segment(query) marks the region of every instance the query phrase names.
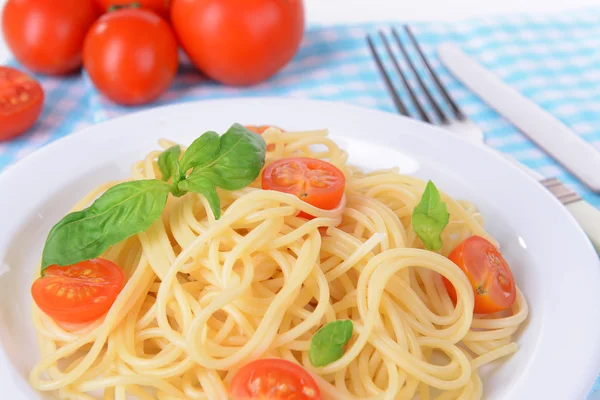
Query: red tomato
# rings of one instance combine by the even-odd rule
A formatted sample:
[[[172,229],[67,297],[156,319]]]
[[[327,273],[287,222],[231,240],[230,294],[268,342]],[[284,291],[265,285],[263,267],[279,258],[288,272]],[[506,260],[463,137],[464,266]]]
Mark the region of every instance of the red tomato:
[[[252,125],[247,125],[246,128],[258,134],[262,134],[263,133],[268,129],[272,127],[279,129],[281,129],[270,125],[258,125],[260,126]]]
[[[272,127],[276,128],[281,130],[282,129],[269,125],[262,125],[258,126],[252,125],[247,125],[246,128],[256,133],[261,135],[268,129]],[[268,144],[267,147],[267,151],[271,151],[275,149],[275,144]]]
[[[104,11],[108,11],[111,7],[116,6],[122,6],[133,5],[137,4],[142,8],[151,10],[155,12],[168,20],[169,14],[170,0],[96,0],[96,1]]]
[[[0,66],[0,140],[5,140],[16,136],[28,130],[37,120],[43,108],[44,93],[42,88],[39,83],[27,75],[15,69],[8,67]]]
[[[124,276],[122,270],[112,262],[101,258],[85,261],[66,267],[53,266],[47,267],[42,276],[33,283],[31,290],[34,301],[43,312],[57,321],[69,324],[74,324],[90,322],[99,318],[107,312],[124,286]]]
[[[163,19],[151,11],[133,8],[125,8],[105,14],[92,26],[85,40],[84,49],[84,67],[97,89],[108,98],[123,105],[138,105],[153,101],[167,90],[175,76],[178,65],[178,51],[176,39],[168,23]]]
[[[460,267],[467,276],[474,290],[475,298],[474,313],[483,314],[489,314],[510,308],[514,303],[516,296],[516,287],[512,273],[507,263],[495,246],[482,237],[472,236],[465,240],[451,252],[448,258]],[[456,303],[456,293],[454,287],[448,280],[443,279],[450,298]]]
[[[259,359],[244,366],[235,375],[230,384],[230,394],[233,400],[250,400],[254,399],[269,400],[320,400],[320,391],[313,377],[299,365],[282,359]]]
[[[171,8],[171,21],[178,37],[180,43],[196,67],[211,78],[222,83],[230,85],[251,85],[269,78],[290,61],[298,49],[304,30],[304,9],[302,0],[173,0]]]
[[[339,204],[345,190],[345,176],[337,167],[325,161],[312,158],[300,157],[296,158],[286,158],[278,160],[268,165],[262,173],[262,188],[268,190],[274,190],[295,195],[306,202],[318,208],[329,210],[334,208]],[[304,213],[300,213],[299,216],[310,217]]]
[[[2,25],[4,37],[9,48],[17,60],[32,71],[47,74],[62,74],[74,71],[81,66],[83,42],[86,34],[90,27],[100,14],[100,10],[92,0],[7,0],[2,17]]]

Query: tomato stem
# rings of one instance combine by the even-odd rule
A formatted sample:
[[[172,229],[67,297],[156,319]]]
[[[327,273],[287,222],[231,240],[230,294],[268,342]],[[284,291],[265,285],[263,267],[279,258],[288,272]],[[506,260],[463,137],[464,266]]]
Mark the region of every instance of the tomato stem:
[[[134,9],[141,8],[141,4],[137,2],[133,2],[135,3],[125,4],[115,4],[109,7],[108,12],[113,12],[122,9],[130,9],[128,8]]]

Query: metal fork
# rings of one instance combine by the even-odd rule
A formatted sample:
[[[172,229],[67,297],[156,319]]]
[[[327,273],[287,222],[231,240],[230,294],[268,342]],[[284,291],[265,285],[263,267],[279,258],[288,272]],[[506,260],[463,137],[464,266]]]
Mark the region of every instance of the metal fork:
[[[407,48],[396,29],[392,28],[391,35],[405,62],[408,66],[409,71],[403,71],[398,60],[386,35],[383,31],[378,32],[381,40],[394,69],[399,76],[403,86],[416,110],[416,115],[411,115],[400,95],[400,91],[396,88],[371,35],[366,38],[375,62],[396,107],[400,114],[448,129],[464,139],[479,145],[484,144],[484,135],[481,129],[467,118],[445,88],[428,61],[411,30],[408,26],[404,24],[404,30],[431,80],[446,104],[438,103],[426,85],[414,62],[408,53]],[[566,205],[581,200],[580,196],[565,185],[557,178],[544,178],[536,172],[531,170],[512,158],[507,157],[516,165],[538,180],[545,187],[560,201]],[[414,76],[418,86],[435,114],[435,119],[426,112],[425,105],[419,99],[408,78],[408,72]]]

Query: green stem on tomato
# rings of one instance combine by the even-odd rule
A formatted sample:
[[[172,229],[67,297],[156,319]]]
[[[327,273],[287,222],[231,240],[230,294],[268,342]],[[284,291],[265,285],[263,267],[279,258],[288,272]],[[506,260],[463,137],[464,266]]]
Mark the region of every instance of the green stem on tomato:
[[[135,3],[125,4],[115,4],[109,7],[110,8],[106,11],[108,12],[112,12],[123,9],[130,9],[128,8],[134,9],[141,8],[141,4],[137,2],[133,2]]]

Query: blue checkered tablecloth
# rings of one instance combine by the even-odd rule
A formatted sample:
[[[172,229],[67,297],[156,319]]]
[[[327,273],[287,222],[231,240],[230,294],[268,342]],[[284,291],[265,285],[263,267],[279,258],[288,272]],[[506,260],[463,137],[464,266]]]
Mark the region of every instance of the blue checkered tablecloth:
[[[436,53],[436,45],[449,41],[455,42],[509,84],[562,120],[576,132],[600,150],[600,8],[556,15],[490,17],[451,23],[433,22],[411,24],[418,39],[443,82],[468,116],[484,130],[489,145],[516,158],[543,175],[559,177],[594,205],[600,207],[600,196],[593,194],[530,141],[460,84],[440,65]],[[237,96],[281,96],[335,100],[394,112],[393,105],[372,60],[364,39],[366,33],[375,33],[380,28],[387,29],[392,24],[330,27],[311,26],[307,31],[300,51],[286,68],[267,82],[248,88],[225,87],[205,80],[190,67],[183,66],[171,89],[157,102],[148,107],[177,102]],[[9,142],[0,142],[0,169],[54,140],[88,125],[143,108],[124,108],[111,103],[98,94],[84,74],[64,78],[39,77],[46,92],[46,103],[40,122],[29,133]]]
[[[426,54],[447,88],[466,114],[485,131],[487,144],[514,157],[546,176],[557,176],[581,194],[591,204],[600,207],[600,196],[592,193],[558,164],[453,78],[441,65],[436,54],[436,46],[448,41],[460,44],[463,49],[509,84],[557,117],[600,150],[600,8],[554,15],[490,17],[449,23],[441,22],[415,23],[411,25]],[[309,26],[301,48],[291,63],[277,75],[268,81],[249,88],[224,87],[205,80],[190,67],[183,66],[173,86],[160,100],[149,107],[178,102],[239,96],[279,96],[333,100],[394,112],[393,104],[371,58],[365,39],[366,34],[389,28],[391,23],[333,27]],[[120,115],[144,108],[124,108],[111,103],[99,96],[84,74],[65,78],[39,77],[46,93],[45,107],[42,116],[33,130],[10,142],[0,142],[0,170],[44,145],[81,128]],[[599,380],[594,390],[600,387]]]

